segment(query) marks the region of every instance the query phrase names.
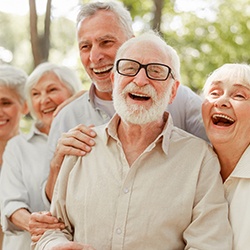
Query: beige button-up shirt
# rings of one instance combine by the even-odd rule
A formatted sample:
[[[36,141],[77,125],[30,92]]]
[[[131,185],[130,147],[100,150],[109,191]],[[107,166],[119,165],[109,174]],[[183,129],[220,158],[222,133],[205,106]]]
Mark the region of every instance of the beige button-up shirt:
[[[91,245],[98,250],[148,250],[170,250],[179,249],[226,250],[231,249],[232,235],[228,220],[228,209],[224,196],[223,185],[220,177],[218,160],[206,142],[174,127],[170,116],[163,131],[158,137],[138,158],[130,168],[116,132],[119,119],[116,115],[109,124],[94,128],[97,133],[96,144],[91,153],[84,157],[66,157],[57,181],[52,202],[52,213],[66,223],[67,230],[61,231],[47,231],[39,242],[36,249],[48,249],[56,244],[72,240]]]

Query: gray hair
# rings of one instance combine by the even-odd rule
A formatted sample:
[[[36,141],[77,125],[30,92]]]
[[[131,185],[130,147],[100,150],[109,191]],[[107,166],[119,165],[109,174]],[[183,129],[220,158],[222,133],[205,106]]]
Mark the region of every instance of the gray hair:
[[[82,84],[79,78],[75,72],[69,68],[65,66],[60,66],[52,63],[46,62],[38,65],[30,75],[27,80],[27,82],[25,86],[25,92],[29,109],[33,118],[36,118],[32,105],[32,101],[31,92],[33,86],[38,83],[42,76],[50,72],[54,73],[65,86],[71,93],[72,95],[81,90],[82,86]]]
[[[250,87],[250,65],[242,63],[227,63],[218,68],[209,75],[204,85],[203,90],[204,94],[207,95],[209,87],[213,82],[225,82],[230,84],[231,83],[239,83],[248,87]]]
[[[171,66],[173,77],[174,75],[175,80],[176,80],[180,82],[181,75],[180,77],[180,60],[178,55],[175,49],[166,43],[164,39],[156,32],[152,30],[150,30],[140,35],[132,38],[128,40],[124,43],[121,46],[118,50],[116,55],[115,64],[116,65],[117,60],[121,58],[122,58],[123,55],[129,48],[131,46],[135,43],[141,41],[151,41],[158,44],[161,48],[165,50],[168,55],[169,55],[172,67]]]
[[[19,98],[19,102],[22,104],[26,101],[24,89],[26,81],[28,76],[26,72],[21,69],[14,66],[9,65],[5,64],[7,65],[0,65],[0,86],[3,86],[13,90],[18,96]]]
[[[130,13],[124,6],[121,2],[118,2],[110,1],[108,2],[93,2],[82,5],[80,10],[77,16],[77,27],[81,21],[86,18],[94,15],[99,11],[101,10],[110,11],[114,13],[120,23],[121,28],[124,29],[125,33],[127,36],[127,38],[133,37],[132,20]]]

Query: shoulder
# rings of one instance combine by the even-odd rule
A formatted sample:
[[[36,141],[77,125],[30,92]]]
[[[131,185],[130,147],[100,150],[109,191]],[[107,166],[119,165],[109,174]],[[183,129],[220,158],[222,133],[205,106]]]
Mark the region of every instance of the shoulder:
[[[180,143],[184,148],[186,145],[188,152],[196,151],[199,153],[201,153],[203,151],[208,151],[213,153],[214,154],[215,154],[211,147],[209,143],[203,139],[200,138],[175,126],[174,125],[171,136],[171,141],[176,143]]]
[[[89,98],[88,92],[87,92],[82,95],[64,107],[57,115],[53,120],[52,123],[50,133],[51,136],[51,133],[63,132],[67,131],[72,128],[79,124],[84,122],[85,117],[86,113],[84,110],[88,109],[90,105],[88,102],[88,96]]]
[[[22,134],[19,134],[11,138],[7,143],[6,148],[5,150],[10,147],[12,148],[14,147],[18,147],[22,144],[23,144],[27,143],[27,139],[29,135],[30,134],[26,134],[20,133]]]
[[[200,96],[191,89],[188,87],[181,84],[180,85],[177,91],[177,94],[173,102],[179,102],[183,103],[193,101],[195,101],[201,104],[202,100]]]
[[[87,91],[79,97],[68,104],[64,107],[62,109],[55,118],[60,117],[66,116],[72,113],[77,113],[81,111],[86,105],[87,101],[88,103],[89,96],[89,92]]]

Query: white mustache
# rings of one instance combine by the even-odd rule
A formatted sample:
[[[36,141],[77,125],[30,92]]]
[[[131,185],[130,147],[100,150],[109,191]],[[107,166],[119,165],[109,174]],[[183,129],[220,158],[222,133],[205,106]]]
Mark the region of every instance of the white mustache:
[[[154,88],[150,85],[146,85],[142,87],[137,86],[134,82],[131,82],[122,90],[121,94],[125,96],[128,93],[135,93],[137,92],[143,95],[149,96],[150,97],[151,97],[154,101],[157,96],[157,93]]]

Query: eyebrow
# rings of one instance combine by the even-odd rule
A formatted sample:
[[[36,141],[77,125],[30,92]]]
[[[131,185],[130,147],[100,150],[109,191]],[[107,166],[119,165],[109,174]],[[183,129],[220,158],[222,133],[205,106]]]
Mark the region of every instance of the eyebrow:
[[[233,84],[233,86],[238,87],[244,88],[248,90],[249,91],[250,91],[250,87],[245,85],[236,83],[237,84]]]
[[[247,89],[249,92],[250,90],[250,86],[245,85],[247,84],[234,83],[233,86],[234,87],[241,87]],[[211,84],[211,86],[217,86],[223,84],[223,81],[213,81]]]
[[[101,41],[109,39],[116,40],[118,39],[114,36],[112,35],[106,35],[101,37],[100,37],[95,40],[100,41]]]
[[[95,40],[101,42],[99,41],[104,41],[108,39],[117,40],[117,38],[115,36],[111,35],[104,35],[106,36],[102,36],[95,39]],[[91,43],[87,38],[86,40],[82,40],[79,44],[81,44],[86,43],[84,44],[88,43]]]

